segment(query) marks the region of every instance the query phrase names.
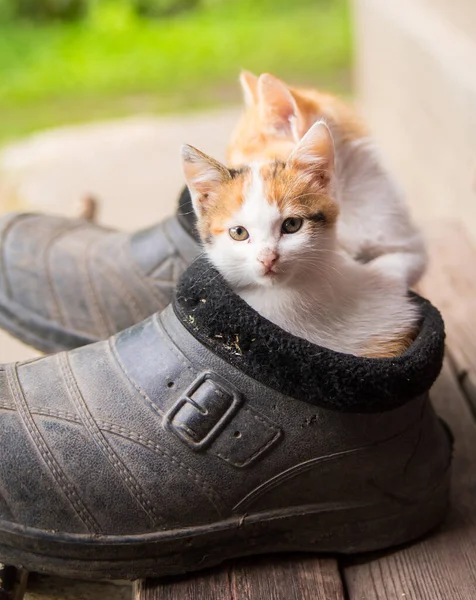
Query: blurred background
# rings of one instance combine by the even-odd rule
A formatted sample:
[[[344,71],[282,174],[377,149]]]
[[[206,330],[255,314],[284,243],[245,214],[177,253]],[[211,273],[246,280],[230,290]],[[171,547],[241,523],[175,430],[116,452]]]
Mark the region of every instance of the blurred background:
[[[241,67],[261,72],[269,71],[296,81],[316,84],[346,92],[349,88],[350,45],[348,9],[346,0],[183,0],[0,0],[0,142],[38,129],[69,123],[147,112],[159,113],[184,111],[239,102],[237,75]]]
[[[145,0],[0,0],[0,210],[44,210],[74,215],[80,198],[91,193],[101,202],[101,222],[112,226],[132,229],[152,222],[172,211],[182,180],[178,155],[179,146],[187,141],[220,158],[238,114],[242,100],[237,76],[243,68],[259,73],[268,71],[294,83],[315,85],[347,95],[350,91],[351,44],[349,6],[345,0]]]

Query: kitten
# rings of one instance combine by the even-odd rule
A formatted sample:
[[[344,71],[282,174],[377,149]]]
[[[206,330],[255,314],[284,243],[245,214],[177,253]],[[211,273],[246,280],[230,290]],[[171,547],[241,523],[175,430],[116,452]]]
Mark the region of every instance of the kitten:
[[[227,153],[228,163],[233,166],[258,161],[275,159],[286,160],[299,140],[317,120],[324,119],[332,131],[336,147],[336,170],[340,185],[339,202],[342,213],[337,225],[338,244],[354,258],[362,262],[374,261],[386,268],[389,275],[401,278],[410,286],[417,282],[426,268],[427,258],[422,237],[411,221],[402,191],[383,166],[379,154],[364,125],[351,108],[334,96],[310,89],[291,88],[272,75],[264,74],[258,77],[244,71],[240,79],[244,94],[246,109],[231,138]]]
[[[411,344],[418,315],[415,307],[407,295],[405,281],[388,276],[376,263],[360,264],[338,249],[337,230],[339,207],[335,197],[337,179],[334,167],[334,144],[328,127],[321,121],[311,127],[286,160],[251,164],[238,169],[230,169],[191,146],[184,146],[182,150],[183,168],[197,218],[198,229],[208,257],[236,293],[262,315],[286,331],[320,345],[342,352],[371,357],[397,356]]]

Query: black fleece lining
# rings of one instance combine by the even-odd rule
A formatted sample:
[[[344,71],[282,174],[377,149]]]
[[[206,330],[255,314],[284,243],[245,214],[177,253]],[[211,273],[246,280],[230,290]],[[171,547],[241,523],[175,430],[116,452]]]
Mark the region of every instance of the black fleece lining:
[[[176,315],[191,334],[216,354],[249,376],[265,385],[297,399],[329,409],[350,412],[379,412],[395,408],[428,391],[441,370],[444,352],[444,323],[438,310],[422,297],[412,293],[413,301],[418,304],[422,315],[419,334],[410,348],[400,357],[373,359],[340,353],[316,345],[287,333],[261,316],[231,290],[224,280],[205,258],[200,258],[190,266],[179,281],[173,304]]]
[[[178,220],[182,226],[197,243],[200,243],[200,239],[196,227],[197,222],[191,199],[190,193],[187,187],[185,186],[182,191],[179,198],[177,211],[176,214]]]

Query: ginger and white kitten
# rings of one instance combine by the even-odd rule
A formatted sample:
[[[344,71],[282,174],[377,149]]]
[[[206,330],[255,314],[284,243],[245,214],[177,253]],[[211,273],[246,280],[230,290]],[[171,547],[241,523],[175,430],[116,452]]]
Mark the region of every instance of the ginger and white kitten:
[[[243,88],[246,108],[244,113],[232,135],[227,154],[227,162],[233,166],[274,159],[286,160],[300,139],[317,120],[324,119],[332,131],[336,147],[336,169],[340,187],[338,197],[341,213],[337,226],[338,244],[354,258],[362,262],[375,261],[381,264],[389,274],[403,279],[409,287],[417,282],[426,268],[427,256],[421,235],[411,221],[402,191],[384,167],[380,156],[364,125],[353,109],[337,97],[315,90],[290,87],[269,73],[257,77],[244,71],[240,79]]]
[[[361,264],[350,258],[346,252],[338,250],[337,229],[339,206],[335,198],[336,176],[334,166],[334,145],[330,131],[324,123],[318,122],[311,127],[285,162],[277,160],[231,169],[189,145],[182,148],[183,169],[198,219],[198,229],[208,257],[238,295],[262,315],[286,331],[320,345],[342,352],[371,357],[397,356],[411,344],[418,314],[406,291],[406,283],[401,279],[390,277],[375,264]]]

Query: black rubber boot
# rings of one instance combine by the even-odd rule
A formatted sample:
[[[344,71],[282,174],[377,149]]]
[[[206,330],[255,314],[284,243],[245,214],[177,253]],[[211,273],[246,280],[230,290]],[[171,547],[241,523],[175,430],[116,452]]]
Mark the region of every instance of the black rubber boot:
[[[366,359],[337,353],[292,336],[264,319],[229,290],[222,278],[201,258],[183,274],[173,304],[159,313],[105,341],[45,358],[5,366],[0,373],[0,562],[67,576],[103,578],[130,578],[167,575],[205,568],[232,557],[263,552],[298,551],[353,553],[390,547],[421,536],[439,524],[447,507],[452,443],[429,403],[428,391],[439,372],[443,356],[444,334],[442,319],[434,306],[416,295],[413,300],[422,308],[421,330],[410,350],[396,359]]]
[[[200,252],[194,230],[195,220],[188,191],[184,190],[180,199],[177,215],[153,227],[133,234],[119,233],[84,220],[37,214],[11,214],[0,219],[0,327],[26,343],[44,352],[50,353],[73,348],[105,338],[161,310],[170,302],[179,276]]]

